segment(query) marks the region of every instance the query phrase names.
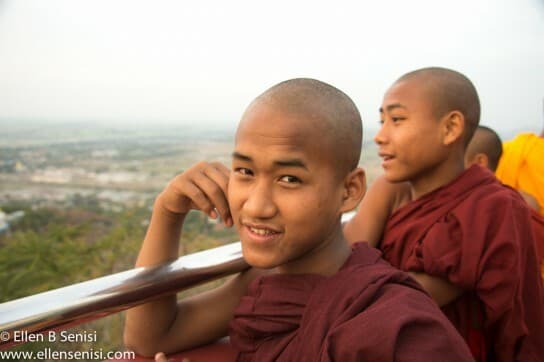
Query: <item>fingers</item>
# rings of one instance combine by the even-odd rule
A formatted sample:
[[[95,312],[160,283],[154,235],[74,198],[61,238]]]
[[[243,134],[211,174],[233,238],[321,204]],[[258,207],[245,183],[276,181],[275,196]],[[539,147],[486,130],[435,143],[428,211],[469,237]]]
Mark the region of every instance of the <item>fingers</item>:
[[[201,210],[213,218],[220,216],[227,226],[233,225],[227,198],[227,190],[230,171],[227,167],[219,163],[209,163],[201,162],[179,175],[169,184],[167,193],[170,195],[175,195],[176,202],[170,202],[170,210],[182,213],[187,213],[191,208]]]
[[[158,352],[154,357],[155,362],[169,362],[174,360],[167,359],[164,353],[162,352]],[[191,361],[187,358],[182,358],[181,362],[189,362]]]
[[[210,189],[205,190],[206,195],[211,202],[221,218],[227,226],[232,226],[232,219],[230,213],[230,209],[227,198],[228,192],[228,183],[230,170],[220,163],[212,163],[203,170],[203,174],[213,181],[213,185],[210,184]]]
[[[163,352],[160,352],[156,354],[154,358],[155,362],[168,362],[168,359],[167,361],[166,357]]]

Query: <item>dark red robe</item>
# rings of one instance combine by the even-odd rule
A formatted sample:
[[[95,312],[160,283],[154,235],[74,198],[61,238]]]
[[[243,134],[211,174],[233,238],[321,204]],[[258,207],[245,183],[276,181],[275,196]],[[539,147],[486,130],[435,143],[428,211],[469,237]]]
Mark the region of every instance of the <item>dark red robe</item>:
[[[442,309],[466,340],[478,361],[493,358],[499,361],[544,361],[544,327],[542,283],[540,276],[531,224],[530,210],[517,192],[501,184],[491,172],[476,165],[469,168],[454,181],[396,210],[388,221],[380,248],[385,259],[395,266],[406,271],[418,271],[444,278],[467,291],[464,295]]]
[[[544,279],[544,217],[537,212],[531,208],[531,219],[534,237],[535,238],[536,246],[537,259],[540,265],[540,271],[542,279]]]
[[[240,351],[238,361],[468,361],[472,360],[468,349],[462,339],[429,296],[406,274],[395,269],[381,259],[381,253],[364,243],[358,243],[347,261],[338,273],[331,277],[309,274],[278,274],[260,277],[251,284],[248,293],[241,301],[230,324],[230,341],[234,348]]]

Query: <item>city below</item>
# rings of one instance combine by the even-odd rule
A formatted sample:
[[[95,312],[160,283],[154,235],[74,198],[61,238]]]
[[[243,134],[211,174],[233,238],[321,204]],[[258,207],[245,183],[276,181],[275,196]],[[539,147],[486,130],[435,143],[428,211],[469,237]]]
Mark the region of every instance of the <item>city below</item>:
[[[190,126],[135,127],[115,128],[102,125],[68,124],[37,125],[12,126],[0,139],[0,206],[8,204],[21,204],[34,209],[48,207],[63,207],[89,203],[95,204],[104,210],[118,212],[128,207],[151,205],[153,199],[169,180],[192,164],[201,160],[213,160],[229,164],[233,143],[233,129],[218,129],[214,127],[197,129]],[[379,163],[374,146],[371,142],[366,144],[363,154],[367,176],[371,181],[379,171]],[[20,213],[10,213],[0,212],[0,233],[7,230],[11,222],[15,222],[24,216]]]

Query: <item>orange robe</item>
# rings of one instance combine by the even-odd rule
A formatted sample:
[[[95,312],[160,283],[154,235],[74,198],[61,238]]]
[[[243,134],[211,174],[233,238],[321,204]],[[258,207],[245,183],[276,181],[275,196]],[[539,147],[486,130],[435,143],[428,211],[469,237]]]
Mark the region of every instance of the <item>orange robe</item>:
[[[514,188],[525,192],[533,196],[537,201],[540,207],[540,213],[544,216],[544,138],[532,133],[525,133],[519,135],[510,141],[503,143],[503,152],[496,171],[496,175],[501,182]]]
[[[502,185],[489,170],[475,165],[467,169],[454,181],[396,210],[389,219],[380,247],[386,260],[402,270],[422,272],[443,278],[464,289],[466,293],[442,309],[467,342],[477,360],[512,361],[541,361],[544,355],[544,316],[542,283],[531,224],[530,211],[518,192]]]

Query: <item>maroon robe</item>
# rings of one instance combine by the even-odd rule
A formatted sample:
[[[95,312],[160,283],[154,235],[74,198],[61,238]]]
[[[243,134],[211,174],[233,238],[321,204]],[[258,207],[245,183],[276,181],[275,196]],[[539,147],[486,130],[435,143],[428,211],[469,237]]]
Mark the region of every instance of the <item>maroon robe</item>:
[[[396,210],[388,221],[380,248],[385,259],[402,270],[423,272],[446,279],[465,290],[465,294],[442,309],[466,340],[477,360],[494,359],[500,361],[542,361],[544,357],[544,324],[542,290],[529,209],[517,192],[500,184],[493,174],[484,168],[474,165],[452,182]]]
[[[261,277],[252,282],[247,295],[243,297],[230,324],[230,341],[234,348],[240,351],[238,361],[468,361],[472,360],[468,349],[462,339],[429,296],[406,274],[395,269],[381,259],[381,253],[364,243],[359,243],[340,271],[333,276],[327,277],[314,274],[278,274]]]
[[[532,221],[533,232],[536,244],[536,249],[537,259],[540,264],[540,270],[541,276],[544,280],[544,217],[537,212],[531,208],[531,223]]]

